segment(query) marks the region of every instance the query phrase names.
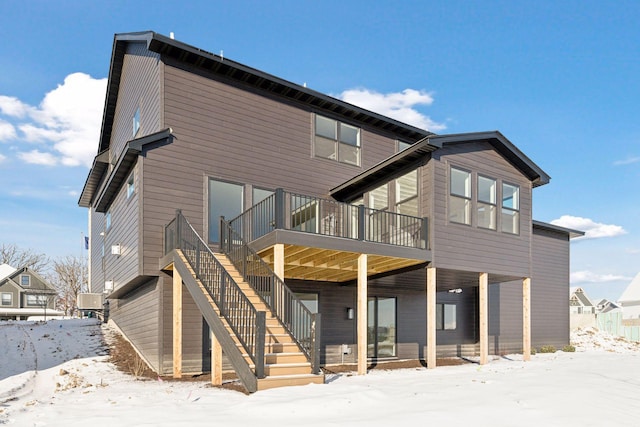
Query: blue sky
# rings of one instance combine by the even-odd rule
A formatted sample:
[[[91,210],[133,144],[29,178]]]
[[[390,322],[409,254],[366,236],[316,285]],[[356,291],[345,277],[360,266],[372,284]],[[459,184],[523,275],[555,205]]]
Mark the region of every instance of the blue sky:
[[[11,243],[53,256],[82,255],[81,237],[86,231],[87,210],[76,207],[97,142],[114,33],[153,30],[190,44],[286,79],[440,133],[499,130],[551,176],[551,184],[534,190],[534,218],[588,231],[587,238],[572,242],[572,285],[584,287],[592,297],[616,299],[640,268],[640,121],[638,117],[640,93],[640,2],[558,1],[431,2],[427,1],[228,1],[108,1],[25,1],[0,2],[0,181],[0,243]]]

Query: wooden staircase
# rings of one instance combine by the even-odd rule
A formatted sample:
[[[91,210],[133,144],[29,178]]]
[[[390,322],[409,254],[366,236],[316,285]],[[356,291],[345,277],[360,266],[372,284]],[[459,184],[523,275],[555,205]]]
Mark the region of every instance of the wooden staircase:
[[[265,361],[265,378],[258,378],[258,391],[277,387],[324,383],[324,374],[313,375],[310,362],[278,319],[272,314],[270,309],[256,292],[245,280],[225,254],[215,253],[216,258],[238,285],[257,310],[266,312]],[[235,338],[230,326],[226,323],[227,329],[241,351],[243,350],[242,345]],[[243,356],[249,365],[253,368],[252,362],[248,355],[243,352]],[[219,316],[219,310],[213,304]]]

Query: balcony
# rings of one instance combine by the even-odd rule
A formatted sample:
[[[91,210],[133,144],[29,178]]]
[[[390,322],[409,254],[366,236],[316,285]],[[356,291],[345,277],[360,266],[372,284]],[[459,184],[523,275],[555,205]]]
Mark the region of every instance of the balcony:
[[[274,247],[278,244],[284,245],[284,279],[317,280],[339,282],[355,280],[357,276],[357,261],[360,254],[368,254],[367,276],[384,275],[396,270],[419,266],[431,260],[431,253],[428,248],[428,218],[421,218],[368,208],[307,195],[296,194],[279,189],[272,195],[249,209],[229,222],[234,231],[244,239],[263,259],[274,267]]]

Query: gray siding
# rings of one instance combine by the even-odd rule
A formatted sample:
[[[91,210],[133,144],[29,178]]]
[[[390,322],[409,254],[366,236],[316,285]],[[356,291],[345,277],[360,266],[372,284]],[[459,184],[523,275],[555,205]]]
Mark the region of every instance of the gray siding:
[[[312,113],[307,107],[295,106],[174,66],[166,65],[163,70],[163,87],[165,98],[164,125],[172,128],[175,138],[172,144],[148,151],[143,159],[144,180],[142,184],[144,195],[144,274],[155,274],[162,247],[162,227],[172,219],[179,207],[202,236],[207,236],[207,177],[274,189],[281,186],[291,191],[323,196],[333,187],[393,154],[395,150],[395,139],[370,132],[367,128],[362,128],[362,168],[312,157]]]
[[[489,144],[480,142],[461,144],[443,148],[433,153],[434,202],[432,219],[433,243],[433,267],[511,275],[527,278],[530,274],[531,192],[531,182],[493,149]],[[475,172],[472,177],[472,194],[475,194],[476,180],[477,173],[520,186],[520,235],[512,235],[495,231],[476,228],[472,219],[472,226],[450,223],[448,219],[447,205],[449,198],[449,169],[453,165]],[[474,207],[471,218],[475,218]]]
[[[568,235],[534,228],[532,250],[532,261],[533,269],[531,291],[532,339],[532,345],[538,347],[545,345],[554,345],[557,349],[569,344],[569,285],[570,245]]]
[[[161,291],[160,287],[162,283],[159,279],[152,279],[121,298],[116,300],[110,300],[110,318],[126,336],[127,338],[151,365],[154,370],[159,371],[159,342],[160,334],[159,307]]]

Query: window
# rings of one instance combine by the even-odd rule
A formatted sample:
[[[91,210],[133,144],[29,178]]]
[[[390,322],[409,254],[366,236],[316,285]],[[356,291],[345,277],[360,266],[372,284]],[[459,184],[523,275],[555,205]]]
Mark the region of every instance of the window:
[[[418,217],[418,176],[417,169],[396,179],[396,212],[398,213]]]
[[[295,295],[306,308],[313,314],[318,313],[318,293],[300,293],[296,292]]]
[[[360,128],[356,127],[331,119],[321,116],[315,114],[314,156],[320,157],[358,166],[360,165]]]
[[[219,243],[220,221],[220,217],[224,216],[227,221],[232,219],[241,214],[243,210],[243,196],[244,186],[242,185],[210,179],[209,182],[209,241],[215,243]]]
[[[34,306],[43,307],[47,305],[48,300],[47,295],[27,295],[26,298],[27,306]]]
[[[367,340],[368,352],[367,357],[392,357],[396,356],[396,298],[390,297],[368,297],[367,319],[368,341]]]
[[[130,198],[135,192],[135,188],[134,173],[132,172],[127,181],[127,198]]]
[[[140,127],[140,110],[138,107],[135,112],[133,118],[132,127],[133,133],[132,131],[132,136],[135,137]]]
[[[108,230],[110,229],[111,225],[111,214],[110,210],[106,212],[105,217],[105,229]]]
[[[503,232],[515,234],[519,234],[519,187],[511,184],[503,183],[502,188],[502,203],[501,226]]]
[[[253,187],[252,194],[252,203],[254,206],[269,197],[274,194],[274,191],[270,190],[262,189],[255,187]]]
[[[456,330],[456,304],[436,304],[436,330]]]
[[[412,144],[400,141],[398,141],[397,144],[397,151],[399,152],[404,150],[410,147]]]
[[[386,212],[388,208],[388,184],[385,184],[369,192],[369,208],[377,210],[378,211],[369,211],[369,221],[367,225],[368,228],[369,238],[373,238],[376,241],[381,242],[389,232],[389,220],[390,215]]]
[[[32,278],[28,275],[21,275],[20,278],[20,285],[24,287],[29,287],[30,285],[30,278]]]
[[[1,305],[4,306],[10,306],[14,303],[12,302],[13,294],[11,293],[2,293],[1,296]]]
[[[495,230],[496,228],[496,220],[497,216],[496,209],[496,180],[494,179],[478,175],[478,185],[477,196],[478,200],[477,207],[477,227]]]
[[[382,185],[369,192],[369,208],[373,209],[382,210],[386,210],[388,207],[388,184]]]
[[[469,225],[471,224],[471,173],[463,170],[451,167],[450,173],[450,187],[449,210],[449,221]]]

